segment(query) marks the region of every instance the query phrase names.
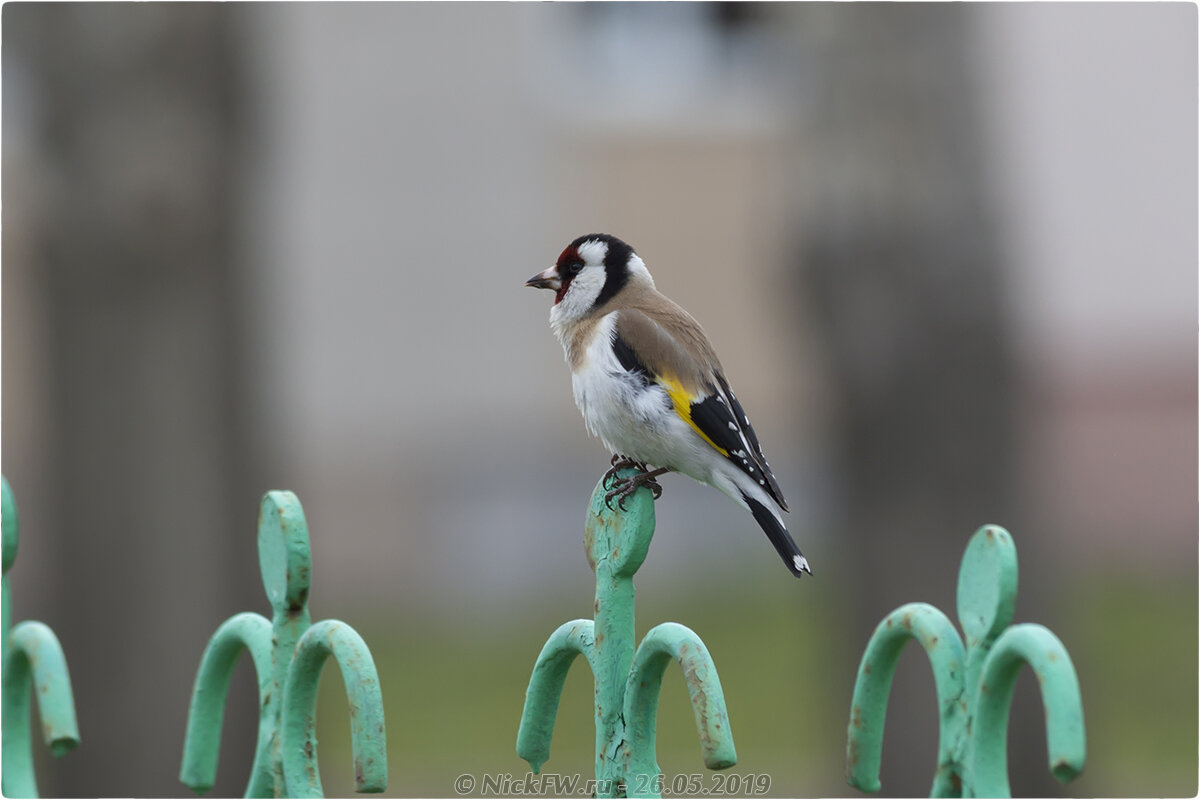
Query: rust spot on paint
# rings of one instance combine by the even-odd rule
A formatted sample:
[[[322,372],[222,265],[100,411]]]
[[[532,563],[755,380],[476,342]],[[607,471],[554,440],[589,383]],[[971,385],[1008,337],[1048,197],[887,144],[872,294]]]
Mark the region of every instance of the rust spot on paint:
[[[1067,781],[1072,779],[1078,774],[1076,768],[1065,759],[1058,759],[1053,764],[1051,768],[1052,773],[1061,781]]]
[[[960,774],[956,771],[951,771],[949,779],[953,792],[954,796],[961,796],[962,792],[962,779]]]
[[[862,671],[864,675],[869,675],[871,672],[871,664],[868,662],[864,663]]]
[[[290,604],[287,610],[288,617],[293,619],[297,617],[305,611],[307,602],[308,589],[306,588],[300,592],[295,604]]]

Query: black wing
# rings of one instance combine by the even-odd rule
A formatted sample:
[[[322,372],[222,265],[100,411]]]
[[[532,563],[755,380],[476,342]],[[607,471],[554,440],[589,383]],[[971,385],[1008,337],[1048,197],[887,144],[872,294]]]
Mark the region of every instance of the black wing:
[[[691,404],[690,409],[691,421],[699,431],[724,453],[727,458],[761,486],[785,511],[789,510],[774,476],[764,457],[757,437],[742,407],[722,374],[718,371],[715,376],[718,383],[703,399]]]
[[[714,374],[717,385],[707,384],[702,398],[697,399],[678,382],[663,381],[620,334],[616,333],[613,340],[614,355],[625,370],[646,384],[655,383],[663,388],[676,411],[687,421],[723,455],[756,482],[786,511],[787,506],[777,482],[764,457],[757,437],[742,407],[719,369]]]

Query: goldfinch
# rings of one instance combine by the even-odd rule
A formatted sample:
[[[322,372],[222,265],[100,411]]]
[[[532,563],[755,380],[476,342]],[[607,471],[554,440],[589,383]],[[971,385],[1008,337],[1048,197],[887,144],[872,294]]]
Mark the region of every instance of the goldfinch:
[[[752,514],[795,577],[812,570],[782,521],[787,505],[747,417],[700,325],[681,307],[657,291],[643,260],[624,242],[608,234],[589,234],[576,239],[562,251],[555,265],[525,281],[527,286],[556,292],[549,322],[571,370],[574,399],[589,429],[614,455],[609,476],[630,465],[640,470],[631,479],[617,480],[607,498],[621,501],[641,485],[650,486],[656,499],[662,492],[654,478],[667,472],[678,472],[719,489]]]

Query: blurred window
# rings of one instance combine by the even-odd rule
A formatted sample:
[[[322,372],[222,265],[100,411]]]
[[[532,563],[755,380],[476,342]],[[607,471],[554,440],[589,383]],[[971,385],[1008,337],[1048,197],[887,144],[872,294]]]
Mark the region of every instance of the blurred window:
[[[555,20],[560,29],[550,39],[555,45],[549,69],[539,71],[553,97],[552,108],[568,122],[600,131],[652,125],[706,133],[715,130],[757,128],[777,117],[781,87],[777,58],[780,51],[771,24],[776,15],[767,3],[614,2],[569,4]]]

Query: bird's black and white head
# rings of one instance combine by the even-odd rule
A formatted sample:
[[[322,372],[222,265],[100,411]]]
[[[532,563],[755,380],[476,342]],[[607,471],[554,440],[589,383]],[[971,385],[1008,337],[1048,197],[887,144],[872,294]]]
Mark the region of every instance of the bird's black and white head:
[[[652,287],[653,281],[641,258],[624,242],[609,234],[589,234],[576,239],[563,250],[554,266],[532,277],[526,282],[526,286],[551,289],[556,293],[550,319],[554,325],[566,325],[584,318],[604,307],[628,286],[634,283],[646,282]]]

